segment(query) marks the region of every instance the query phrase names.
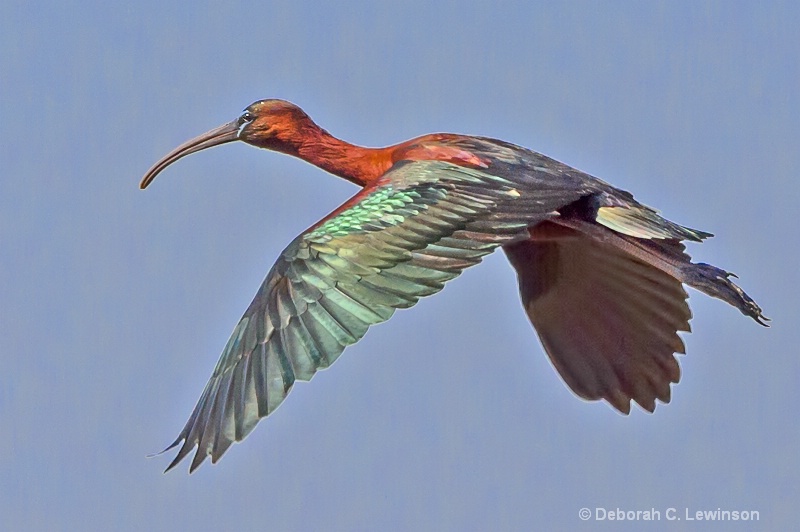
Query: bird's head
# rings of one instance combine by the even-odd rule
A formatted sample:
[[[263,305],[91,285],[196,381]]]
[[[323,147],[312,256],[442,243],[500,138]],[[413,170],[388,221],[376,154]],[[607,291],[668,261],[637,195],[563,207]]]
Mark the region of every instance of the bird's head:
[[[255,146],[295,155],[302,140],[320,130],[302,109],[287,101],[274,99],[256,101],[249,106],[234,120],[196,137],[180,145],[161,159],[150,168],[141,181],[140,188],[144,189],[154,180],[157,175],[169,165],[185,156],[207,148],[234,141],[242,141]]]

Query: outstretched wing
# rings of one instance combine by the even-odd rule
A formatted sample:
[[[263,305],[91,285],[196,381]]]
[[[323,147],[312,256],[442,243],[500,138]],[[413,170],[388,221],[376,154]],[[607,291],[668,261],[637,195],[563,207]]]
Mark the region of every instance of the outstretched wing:
[[[604,399],[622,413],[629,414],[631,398],[650,412],[654,411],[656,398],[665,403],[670,401],[670,384],[679,382],[680,368],[673,353],[685,353],[684,345],[677,331],[688,331],[691,314],[681,280],[609,243],[613,235],[604,240],[560,225],[560,237],[547,240],[530,240],[503,247],[518,274],[523,305],[553,365],[569,387],[578,395],[589,400]],[[606,228],[595,226],[600,234],[609,232]],[[683,246],[673,241],[677,254]],[[542,232],[553,224],[543,224],[539,228]]]
[[[420,298],[441,290],[445,282],[458,276],[464,268],[476,264],[499,245],[526,234],[526,226],[552,216],[555,209],[577,199],[581,192],[556,185],[535,190],[518,190],[514,181],[493,174],[440,161],[401,162],[384,175],[376,185],[363,190],[327,218],[295,239],[282,253],[231,336],[191,416],[176,440],[167,450],[184,442],[167,471],[198,447],[189,471],[196,469],[209,455],[215,463],[234,441],[242,441],[260,420],[278,408],[296,380],[310,380],[317,370],[331,365],[347,345],[357,342],[365,334],[369,326],[387,320],[397,308],[410,308]]]
[[[684,227],[664,219],[653,210],[629,198],[607,197],[605,207],[591,194],[560,210],[562,217],[540,224],[531,230],[532,239],[503,246],[517,273],[524,308],[554,366],[570,388],[581,397],[592,400],[604,399],[621,412],[628,414],[632,399],[651,413],[656,408],[656,399],[666,403],[670,401],[670,384],[679,382],[680,370],[675,354],[686,352],[678,331],[689,331],[690,312],[683,283],[730,304],[763,325],[768,321],[754,301],[728,278],[733,274],[710,265],[692,263],[681,240],[703,241],[710,233]]]

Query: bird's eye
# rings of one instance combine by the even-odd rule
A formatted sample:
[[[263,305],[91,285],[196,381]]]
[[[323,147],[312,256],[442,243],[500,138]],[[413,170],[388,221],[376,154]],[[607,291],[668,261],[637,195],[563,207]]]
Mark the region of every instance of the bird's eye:
[[[250,111],[244,111],[240,117],[238,121],[238,122],[240,126],[248,124],[253,121],[255,117],[254,116]]]

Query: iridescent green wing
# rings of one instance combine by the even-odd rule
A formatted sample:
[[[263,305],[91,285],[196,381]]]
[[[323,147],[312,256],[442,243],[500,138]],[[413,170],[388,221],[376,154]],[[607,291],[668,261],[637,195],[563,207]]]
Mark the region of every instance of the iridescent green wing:
[[[169,470],[198,446],[190,471],[195,469],[210,455],[215,463],[234,441],[241,441],[260,420],[279,406],[296,380],[310,380],[317,370],[332,364],[347,345],[357,342],[371,325],[388,320],[396,309],[411,307],[421,298],[441,290],[444,284],[502,244],[521,235],[528,225],[551,216],[554,209],[575,199],[576,192],[545,189],[535,195],[516,190],[514,182],[483,171],[468,169],[444,162],[399,163],[374,186],[361,192],[320,223],[294,240],[280,256],[230,338],[213,373],[185,427],[169,449],[184,441]]]

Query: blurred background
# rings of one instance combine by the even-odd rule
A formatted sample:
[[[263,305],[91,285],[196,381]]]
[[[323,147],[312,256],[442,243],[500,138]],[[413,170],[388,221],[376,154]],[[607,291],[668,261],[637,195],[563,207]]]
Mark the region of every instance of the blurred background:
[[[548,530],[596,525],[594,508],[661,511],[659,528],[699,530],[706,523],[685,521],[685,510],[758,510],[759,523],[730,523],[742,530],[791,528],[797,521],[800,422],[794,405],[800,368],[797,300],[800,107],[800,7],[790,2],[348,2],[143,2],[127,6],[98,2],[5,2],[0,7],[0,456],[0,528],[7,530]],[[515,276],[501,252],[448,285],[443,292],[377,327],[310,383],[298,383],[285,404],[217,464],[187,475],[188,462],[162,476],[172,454],[146,459],[174,439],[190,413],[229,335],[278,254],[293,238],[353,194],[356,188],[300,161],[237,143],[192,156],[169,168],[146,192],[137,189],[142,174],[161,156],[188,138],[234,118],[252,101],[272,96],[299,103],[322,127],[351,142],[377,147],[436,130],[492,136],[535,149],[622,187],[678,223],[713,232],[718,237],[689,249],[696,259],[730,269],[774,321],[765,329],[726,305],[691,290],[692,330],[671,404],[621,417],[605,404],[584,402],[568,391],[546,359],[518,299]],[[577,514],[585,506],[594,514],[586,526]],[[681,521],[666,522],[666,509],[675,508]]]

